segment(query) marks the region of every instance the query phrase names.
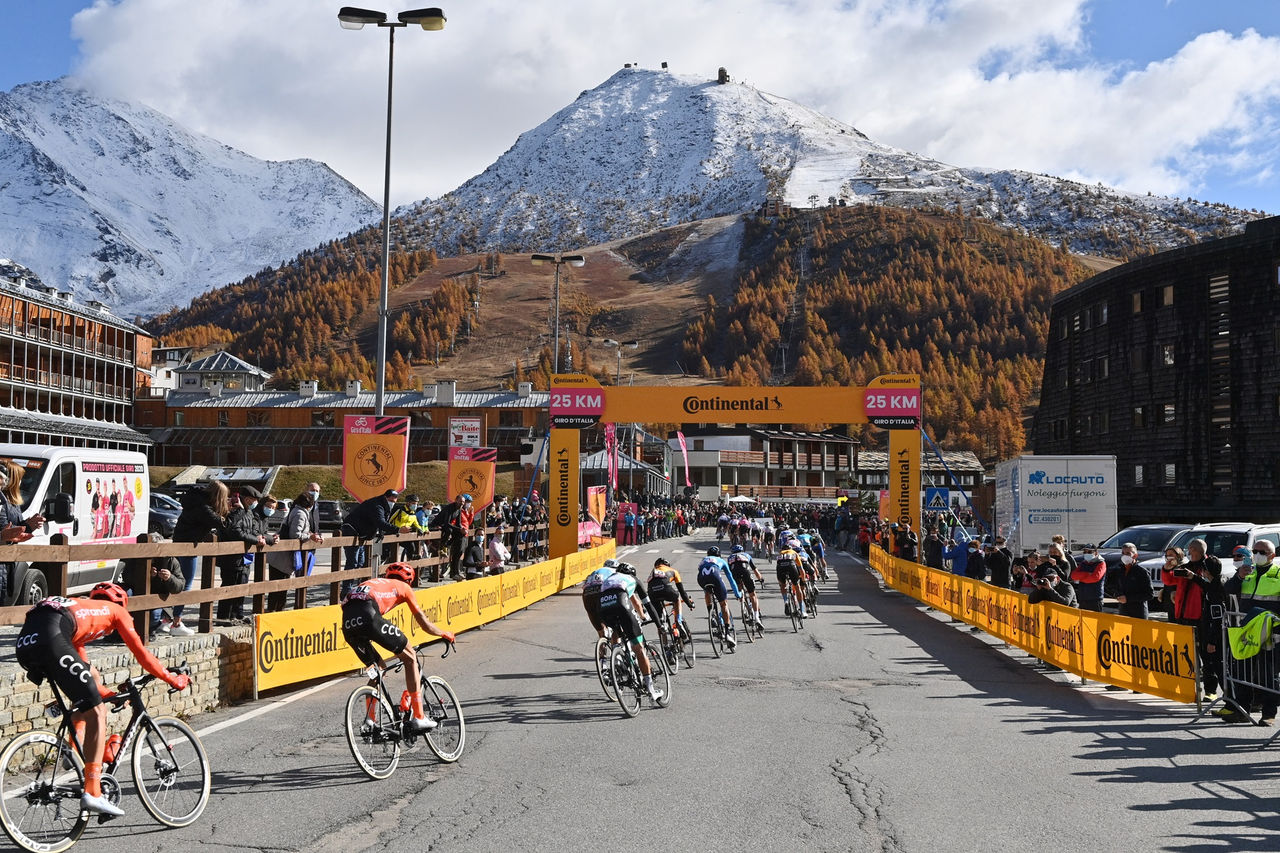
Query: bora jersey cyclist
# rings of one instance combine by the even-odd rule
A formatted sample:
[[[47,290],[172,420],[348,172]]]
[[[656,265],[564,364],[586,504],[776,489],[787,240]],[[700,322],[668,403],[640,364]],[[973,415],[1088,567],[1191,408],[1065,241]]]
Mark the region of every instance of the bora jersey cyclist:
[[[583,584],[582,599],[584,608],[593,627],[600,637],[604,637],[603,624],[600,615],[600,607],[599,603],[603,581],[615,572],[616,562],[611,559],[605,561],[602,567],[589,574]]]
[[[438,627],[430,621],[418,605],[411,586],[417,572],[407,563],[394,563],[387,566],[383,577],[364,581],[350,589],[342,604],[342,627],[344,639],[365,667],[381,665],[382,655],[374,646],[380,646],[395,655],[403,662],[406,679],[406,692],[412,711],[412,727],[419,733],[435,728],[436,723],[425,716],[420,688],[416,654],[408,645],[408,638],[396,625],[385,618],[385,614],[400,604],[405,604],[424,631],[453,643],[456,635]],[[372,702],[368,711],[373,712],[376,706]]]
[[[101,583],[94,587],[88,599],[51,596],[36,604],[27,613],[16,643],[16,659],[36,685],[48,678],[66,695],[85,762],[85,789],[81,802],[81,808],[100,814],[122,816],[123,811],[102,797],[101,782],[107,711],[101,700],[114,694],[102,688],[99,671],[85,660],[84,646],[115,631],[144,669],[177,690],[185,688],[190,682],[188,675],[170,673],[148,650],[134,629],[132,619],[126,608],[128,597],[124,589],[114,583]]]
[[[625,563],[618,566],[620,570],[605,578],[602,583],[599,603],[601,621],[612,628],[616,636],[632,643],[644,680],[645,686],[652,698],[656,700],[662,696],[662,690],[652,681],[652,669],[645,650],[643,633],[637,614],[645,608],[639,597],[637,579],[625,570],[634,568]]]

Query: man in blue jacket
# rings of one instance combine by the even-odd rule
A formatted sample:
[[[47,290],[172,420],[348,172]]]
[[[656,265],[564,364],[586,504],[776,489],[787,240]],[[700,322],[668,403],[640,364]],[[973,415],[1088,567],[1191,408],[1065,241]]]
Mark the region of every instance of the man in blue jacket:
[[[952,561],[951,570],[953,574],[965,576],[970,553],[977,553],[977,543],[975,539],[968,542],[957,543],[953,540],[948,540],[949,546],[943,550],[943,556]]]

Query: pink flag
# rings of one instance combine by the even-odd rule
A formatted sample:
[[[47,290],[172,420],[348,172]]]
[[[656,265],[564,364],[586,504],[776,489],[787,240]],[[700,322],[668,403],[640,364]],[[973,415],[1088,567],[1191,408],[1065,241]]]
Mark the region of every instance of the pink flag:
[[[605,426],[605,445],[610,487],[616,490],[618,482],[618,469],[616,424],[608,422]]]
[[[686,486],[693,486],[689,475],[689,466],[686,442],[682,432],[677,431],[677,436],[682,453],[684,462]]]

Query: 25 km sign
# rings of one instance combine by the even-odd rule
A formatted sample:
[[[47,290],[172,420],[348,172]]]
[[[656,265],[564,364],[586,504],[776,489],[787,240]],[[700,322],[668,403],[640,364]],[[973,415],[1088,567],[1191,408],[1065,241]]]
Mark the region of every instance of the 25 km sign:
[[[579,429],[597,424],[605,408],[605,391],[591,376],[567,374],[554,376],[550,393],[550,415],[553,429]]]

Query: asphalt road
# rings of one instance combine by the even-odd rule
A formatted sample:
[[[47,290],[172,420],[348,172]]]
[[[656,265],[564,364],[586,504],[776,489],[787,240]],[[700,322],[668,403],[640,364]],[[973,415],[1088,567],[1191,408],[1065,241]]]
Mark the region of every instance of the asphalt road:
[[[1161,700],[1079,686],[1079,679],[1049,672],[893,592],[881,592],[875,578],[846,555],[836,555],[839,581],[828,585],[819,617],[794,634],[774,591],[765,598],[767,637],[719,661],[700,656],[696,668],[678,673],[672,708],[645,708],[630,721],[601,694],[590,657],[594,637],[573,589],[460,639],[456,654],[431,666],[457,689],[467,711],[468,749],[457,765],[442,766],[424,749],[407,756],[389,781],[367,781],[354,765],[340,727],[343,703],[357,682],[349,678],[195,719],[214,764],[213,797],[203,819],[185,830],[165,830],[150,821],[125,781],[126,818],[102,827],[92,823],[77,849],[115,850],[126,832],[131,850],[199,851],[786,850],[876,851],[1280,850],[1278,746],[1261,749],[1270,730],[1192,721],[1193,710]],[[659,543],[683,572],[693,567],[700,540]],[[645,546],[630,560],[646,567],[659,551]]]

